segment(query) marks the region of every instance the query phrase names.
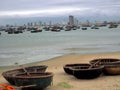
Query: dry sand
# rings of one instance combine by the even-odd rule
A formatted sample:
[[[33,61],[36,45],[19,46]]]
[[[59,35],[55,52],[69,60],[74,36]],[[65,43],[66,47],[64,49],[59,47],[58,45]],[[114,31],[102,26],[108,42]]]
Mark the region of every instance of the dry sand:
[[[54,74],[53,81],[53,85],[50,86],[45,89],[46,90],[120,90],[120,75],[114,76],[104,76],[104,75],[94,79],[88,80],[77,79],[73,76],[66,74],[63,69],[63,65],[70,63],[89,63],[89,61],[94,59],[101,58],[116,58],[120,59],[120,53],[104,53],[100,54],[81,54],[83,55],[77,54],[73,54],[62,56],[48,60],[40,62],[24,65],[24,66],[37,65],[43,65],[43,64],[48,66],[47,71],[55,73]],[[17,67],[12,66],[10,67],[0,67],[0,74],[4,71],[16,68],[19,68],[16,66]],[[1,74],[0,79],[0,83],[8,83],[2,76]]]

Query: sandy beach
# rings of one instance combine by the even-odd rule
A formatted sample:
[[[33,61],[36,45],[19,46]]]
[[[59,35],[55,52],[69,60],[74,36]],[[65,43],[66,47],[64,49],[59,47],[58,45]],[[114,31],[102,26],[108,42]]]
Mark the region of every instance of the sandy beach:
[[[90,60],[100,58],[116,58],[120,59],[120,53],[102,53],[98,54],[71,54],[58,57],[54,58],[44,61],[34,63],[23,65],[24,66],[41,65],[46,65],[48,66],[47,71],[49,72],[53,72],[54,74],[53,81],[53,85],[50,86],[45,89],[46,90],[120,90],[120,75],[114,76],[107,76],[103,75],[97,78],[89,80],[77,79],[73,76],[69,75],[64,72],[63,67],[65,64],[74,63],[89,63]],[[19,66],[11,66],[9,67],[0,67],[0,74],[5,71],[16,68],[19,68]],[[1,76],[3,75],[0,75],[0,83],[6,83],[10,84]]]

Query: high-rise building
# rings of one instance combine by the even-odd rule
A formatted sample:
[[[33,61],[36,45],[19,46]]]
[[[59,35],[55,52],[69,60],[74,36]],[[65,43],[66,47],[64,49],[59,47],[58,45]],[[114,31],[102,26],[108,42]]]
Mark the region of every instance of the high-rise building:
[[[70,15],[69,18],[69,22],[70,26],[73,26],[74,24],[74,16]]]

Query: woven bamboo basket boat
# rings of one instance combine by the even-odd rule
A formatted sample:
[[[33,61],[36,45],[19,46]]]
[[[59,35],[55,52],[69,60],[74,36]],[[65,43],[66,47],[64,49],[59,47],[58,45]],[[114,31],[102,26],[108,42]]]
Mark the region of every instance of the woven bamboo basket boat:
[[[30,73],[30,75],[25,74],[27,73],[18,74],[14,75],[14,78],[15,86],[19,87],[23,87],[22,90],[40,90],[45,88],[52,84],[53,78],[53,73],[52,72],[48,72],[40,73],[36,72],[38,73]],[[25,87],[28,86],[30,87]]]
[[[98,58],[100,59],[95,59],[90,61],[90,64],[95,64],[93,63],[100,62],[95,65],[115,65],[120,64],[120,59],[110,58]]]
[[[73,75],[73,71],[72,68],[78,66],[90,66],[90,64],[81,64],[77,63],[79,64],[75,63],[77,64],[67,64],[63,66],[64,71],[68,74],[71,75]]]
[[[103,73],[106,75],[120,75],[120,64],[118,65],[106,65],[104,69],[103,68]]]
[[[21,68],[7,71],[3,72],[2,75],[11,85],[15,85],[14,79],[13,75],[16,74],[18,74],[26,72],[27,71],[28,73],[31,72],[46,72],[44,71],[48,68],[47,67],[46,65],[41,65],[39,66],[33,66]],[[25,71],[25,70],[26,70],[26,71]]]
[[[90,63],[93,64],[98,61],[100,63],[95,64],[99,66],[101,65],[104,65],[103,73],[106,75],[119,75],[120,73],[120,59],[108,58],[103,58],[99,59],[91,60]]]
[[[83,67],[81,63],[81,66],[77,66],[72,68],[73,72],[73,74],[76,78],[81,79],[91,79],[99,77],[102,73],[102,71],[104,67],[105,66],[94,66],[96,67],[92,66],[93,67],[86,65],[87,66],[83,65]]]

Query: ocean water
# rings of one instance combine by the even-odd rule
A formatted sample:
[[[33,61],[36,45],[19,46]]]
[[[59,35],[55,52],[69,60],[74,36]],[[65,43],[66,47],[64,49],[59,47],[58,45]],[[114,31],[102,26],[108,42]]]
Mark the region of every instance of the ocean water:
[[[0,32],[2,33],[0,36],[0,66],[6,66],[15,65],[15,63],[18,63],[19,65],[29,63],[46,60],[59,56],[67,54],[76,53],[81,54],[96,53],[115,52],[120,52],[120,27],[112,29],[108,29],[107,27],[102,27],[99,29],[94,30],[89,28],[86,30],[81,30],[81,29],[69,31],[53,32],[49,31],[45,31],[38,33],[31,33],[28,31],[23,32],[25,33],[19,34],[8,34],[5,32]]]

